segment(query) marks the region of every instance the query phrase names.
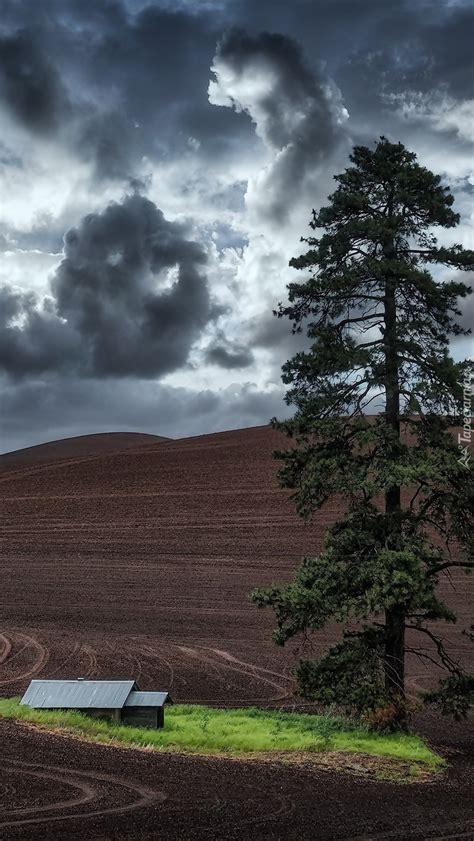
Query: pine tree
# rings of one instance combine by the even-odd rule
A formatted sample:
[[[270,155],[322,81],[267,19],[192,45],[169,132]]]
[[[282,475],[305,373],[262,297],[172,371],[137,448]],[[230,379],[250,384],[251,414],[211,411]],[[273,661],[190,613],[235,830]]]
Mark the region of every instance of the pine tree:
[[[394,727],[406,726],[405,657],[410,651],[440,664],[447,672],[438,689],[426,698],[459,717],[466,713],[474,683],[429,623],[436,621],[454,622],[456,617],[436,592],[440,577],[458,566],[468,571],[474,566],[469,548],[472,504],[472,474],[452,429],[465,413],[466,382],[470,383],[470,363],[456,364],[449,355],[448,338],[468,333],[457,323],[458,301],[472,291],[463,283],[431,274],[428,267],[438,264],[452,270],[474,268],[474,253],[459,246],[440,247],[432,229],[456,227],[460,217],[452,210],[453,197],[437,176],[418,164],[414,153],[381,137],[374,150],[356,145],[350,158],[352,165],[335,178],[337,186],[328,206],[312,213],[311,229],[323,229],[322,236],[303,239],[309,249],[289,265],[306,272],[306,280],[288,285],[288,305],[280,304],[276,316],[291,319],[293,332],[305,330],[311,345],[283,365],[283,381],[290,386],[285,401],[296,408],[292,420],[272,423],[294,440],[274,455],[284,462],[279,472],[280,484],[292,490],[298,513],[309,520],[335,497],[344,504],[345,515],[329,528],[322,553],[306,557],[292,584],[255,591],[251,596],[258,605],[272,607],[278,624],[273,638],[280,644],[297,635],[317,632],[331,620],[345,625],[341,641],[319,659],[300,659],[296,671],[299,690],[304,697],[367,713],[373,722],[385,718]],[[419,647],[412,638],[425,640]]]

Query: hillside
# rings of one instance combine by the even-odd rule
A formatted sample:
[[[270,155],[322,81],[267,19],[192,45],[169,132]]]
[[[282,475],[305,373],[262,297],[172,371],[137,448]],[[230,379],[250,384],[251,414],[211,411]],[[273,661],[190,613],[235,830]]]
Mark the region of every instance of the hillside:
[[[145,432],[100,432],[93,435],[79,435],[74,438],[62,438],[57,441],[48,441],[44,444],[36,444],[35,446],[0,454],[0,472],[15,470],[39,464],[49,464],[53,462],[99,455],[109,452],[118,452],[170,440],[160,435],[150,435]]]
[[[106,452],[124,450],[169,440],[163,437],[144,433],[122,432],[110,432],[79,436],[53,441],[6,453],[0,454],[0,472],[38,464],[49,463],[55,461],[100,455]]]
[[[281,650],[271,642],[272,616],[249,603],[248,594],[255,585],[288,579],[304,553],[319,550],[328,524],[340,513],[331,505],[308,527],[297,518],[287,493],[278,488],[272,451],[283,439],[267,426],[179,440],[158,442],[75,457],[58,442],[64,457],[41,462],[32,457],[0,475],[0,695],[9,696],[22,692],[32,677],[67,677],[136,678],[141,688],[169,689],[174,702],[201,702],[218,707],[253,706],[295,709],[291,671],[296,645]],[[435,838],[471,838],[467,803],[472,802],[472,729],[426,711],[416,724],[453,767],[437,782],[412,786],[401,786],[389,778],[378,782],[377,769],[365,766],[360,754],[340,760],[347,773],[316,765],[302,755],[291,765],[278,759],[260,762],[133,750],[82,742],[26,725],[0,720],[3,756],[0,762],[0,789],[6,793],[4,810],[0,806],[0,832],[13,841],[36,841],[40,831],[45,838],[156,838],[182,839],[255,837],[269,840],[312,838],[316,826],[322,839],[352,839]],[[468,620],[472,579],[458,577],[443,582],[444,593]],[[412,696],[432,682],[431,666],[412,658],[408,668],[408,688]],[[467,662],[469,644],[452,625],[448,630],[452,650]],[[316,651],[335,640],[335,627],[318,636]]]
[[[0,694],[22,690],[31,675],[137,677],[144,688],[156,682],[172,688],[175,699],[227,703],[266,701],[291,702],[293,646],[281,651],[271,643],[272,615],[256,610],[247,597],[253,586],[289,579],[303,554],[320,550],[327,526],[339,514],[336,504],[329,505],[307,526],[295,514],[287,493],[278,487],[272,450],[283,442],[280,435],[266,426],[177,440],[160,441],[76,458],[37,459],[37,448],[32,448],[33,458],[4,471],[0,478],[1,529],[0,594],[1,629],[0,646]],[[443,589],[466,617],[469,612],[468,578],[444,582]],[[413,692],[431,682],[425,666],[412,662],[409,681]],[[453,649],[463,654],[466,645],[457,628],[449,628]],[[331,628],[317,639],[321,649],[335,638]],[[72,454],[75,446],[58,442],[59,452]]]

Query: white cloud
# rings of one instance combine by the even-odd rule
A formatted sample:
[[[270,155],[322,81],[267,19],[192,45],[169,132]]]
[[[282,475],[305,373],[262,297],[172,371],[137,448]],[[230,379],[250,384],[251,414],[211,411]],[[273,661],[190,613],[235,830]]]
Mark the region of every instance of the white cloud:
[[[6,284],[24,291],[34,291],[40,296],[47,295],[49,291],[49,278],[59,264],[62,254],[51,254],[37,249],[33,250],[14,249],[3,253],[0,265],[0,286]]]
[[[455,99],[445,91],[437,92],[427,96],[425,92],[407,91],[400,94],[386,94],[385,99],[395,105],[401,117],[408,122],[421,123],[427,125],[436,132],[454,132],[460,140],[471,142],[474,141],[474,99],[460,101]]]

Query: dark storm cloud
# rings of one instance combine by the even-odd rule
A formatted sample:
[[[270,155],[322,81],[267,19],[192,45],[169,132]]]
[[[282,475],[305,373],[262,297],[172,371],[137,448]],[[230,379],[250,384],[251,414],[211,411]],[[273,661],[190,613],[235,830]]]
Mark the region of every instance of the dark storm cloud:
[[[83,91],[78,91],[75,99],[63,82],[58,70],[51,60],[47,43],[41,42],[41,34],[25,30],[0,38],[0,100],[17,121],[21,125],[34,135],[54,137],[84,160],[94,162],[94,176],[124,179],[133,169],[133,157],[131,150],[135,138],[129,122],[119,113],[109,110],[83,98]]]
[[[303,128],[316,157],[322,144],[331,142],[330,122],[325,121],[325,101],[319,89],[323,80],[307,68],[282,35],[279,44],[271,42],[271,34],[264,45],[257,32],[264,29],[291,35],[299,40],[312,65],[321,60],[327,64],[328,72],[342,88],[349,107],[357,106],[359,118],[380,108],[379,93],[415,87],[424,91],[443,83],[454,97],[471,95],[472,4],[450,4],[434,0],[381,3],[377,0],[298,0],[289,2],[234,0],[214,9],[207,4],[191,4],[185,9],[158,2],[144,3],[80,0],[3,0],[2,11],[4,33],[0,58],[3,69],[2,97],[20,121],[34,131],[53,132],[61,124],[63,142],[71,144],[79,155],[96,163],[96,175],[121,179],[133,175],[144,155],[154,159],[182,154],[191,135],[201,142],[199,156],[221,154],[251,140],[251,127],[244,114],[233,114],[224,108],[212,108],[205,99],[209,70],[217,42],[230,25],[244,26],[250,35],[232,48],[227,44],[228,60],[252,59],[251,38],[260,40],[260,48],[284,68],[279,92],[285,99],[292,85],[297,105],[308,91],[313,98],[316,111]],[[275,109],[273,135],[278,135],[278,113]],[[297,152],[287,156],[294,159],[294,173],[300,161]],[[369,127],[370,135],[378,136],[381,126]],[[309,128],[319,118],[318,132]],[[301,153],[306,142],[300,139]]]
[[[244,118],[240,124],[229,113],[210,107],[206,95],[210,65],[221,30],[214,14],[209,11],[197,14],[150,5],[138,11],[128,10],[119,2],[77,2],[73,0],[44,0],[40,3],[5,0],[4,26],[12,30],[3,38],[4,48],[0,54],[4,83],[0,90],[0,98],[13,112],[20,123],[34,132],[57,133],[59,141],[73,150],[80,158],[93,162],[97,178],[127,179],[134,177],[144,158],[161,160],[189,151],[189,136],[200,142],[202,156],[224,153],[246,137],[250,143],[252,132]]]
[[[206,324],[219,313],[211,304],[205,273],[206,255],[197,243],[187,239],[181,226],[166,220],[162,212],[148,199],[137,194],[127,197],[121,204],[110,204],[103,213],[87,215],[78,227],[70,229],[65,236],[65,255],[52,282],[52,296],[40,310],[34,296],[4,289],[4,318],[0,335],[0,363],[5,371],[16,376],[51,370],[71,370],[83,376],[135,376],[150,377],[169,373],[185,364],[192,344]]]
[[[272,314],[270,305],[268,309],[262,316],[254,318],[248,325],[252,345],[269,350],[273,350],[277,348],[283,348],[285,352],[291,355],[302,349],[302,345],[306,344],[304,334],[300,333],[293,334],[290,323],[288,319],[278,318]]]
[[[397,140],[413,143],[411,135],[394,115],[396,104],[392,97],[412,93],[428,99],[442,92],[458,101],[472,97],[472,33],[474,29],[474,6],[470,3],[453,3],[428,0],[419,3],[407,2],[374,4],[368,0],[359,4],[362,29],[355,21],[356,15],[350,15],[355,27],[353,42],[347,52],[337,49],[333,57],[327,56],[335,79],[342,89],[351,116],[352,136],[362,138],[366,142],[383,133]],[[341,0],[335,5],[342,13],[347,35],[347,17],[350,13],[346,0]],[[422,131],[423,141],[429,137],[426,130]],[[452,158],[453,150],[447,154]]]
[[[23,167],[23,160],[16,154],[14,150],[10,148],[0,141],[0,171],[15,170],[13,169],[21,170]]]
[[[337,84],[350,114],[349,131],[353,142],[371,142],[382,133],[411,146],[413,123],[404,123],[391,96],[413,91],[428,99],[438,88],[457,102],[472,96],[471,59],[474,8],[469,0],[236,0],[197,3],[180,0],[2,0],[0,31],[0,104],[33,139],[53,140],[73,157],[91,164],[93,186],[100,197],[104,178],[144,193],[147,173],[192,154],[203,172],[202,184],[215,176],[214,162],[233,156],[235,181],[214,187],[213,212],[223,226],[226,211],[245,221],[244,194],[262,222],[284,220],[287,208],[323,201],[329,176],[346,165],[346,149],[331,155],[344,133]],[[42,302],[32,294],[5,287],[0,293],[0,362],[6,372],[1,404],[5,423],[4,450],[67,435],[114,429],[135,429],[171,435],[182,435],[265,422],[272,415],[282,415],[282,389],[260,395],[254,386],[238,384],[222,391],[193,392],[155,383],[151,379],[186,365],[191,345],[218,313],[210,301],[203,250],[141,196],[132,196],[122,203],[85,218],[67,237],[65,258],[54,279],[51,298]],[[301,348],[304,336],[292,336],[289,323],[270,316],[276,301],[261,302],[262,291],[256,288],[255,299],[267,314],[244,324],[236,345],[218,336],[207,350],[211,361],[231,370],[252,359],[252,348],[267,359],[265,374],[279,382],[279,366]],[[62,232],[81,214],[69,205],[54,218],[38,217],[30,231],[17,232],[7,225],[0,233],[0,246],[58,251]],[[235,108],[211,106],[206,96],[215,51],[237,80],[246,78],[249,98],[234,96]],[[28,146],[0,140],[0,173],[9,172],[14,190],[17,174],[28,176]],[[254,125],[270,150],[268,168],[249,186],[245,167],[257,145]],[[252,225],[226,229],[207,222],[207,230],[217,232],[216,247],[241,246]],[[180,193],[183,210],[189,197],[194,208],[202,200],[208,215],[210,195],[192,179]],[[442,134],[437,141],[448,162],[456,159],[460,139]],[[422,115],[416,125],[425,150],[432,148],[435,130]],[[266,74],[270,84],[260,96],[257,84]],[[463,318],[468,321],[473,305],[469,301]],[[57,166],[48,149],[47,166]]]
[[[308,66],[297,42],[283,35],[265,32],[253,36],[240,29],[233,29],[219,42],[212,69],[216,79],[209,86],[210,101],[215,105],[226,105],[249,114],[256,125],[257,133],[274,152],[275,158],[258,186],[267,215],[283,222],[292,205],[292,201],[315,175],[320,164],[339,142],[343,133],[342,125],[346,117],[338,90],[323,74]]]
[[[254,361],[254,357],[251,349],[238,342],[233,342],[226,339],[225,335],[220,331],[217,337],[207,348],[204,355],[205,361],[210,364],[215,365],[228,370],[245,368],[251,365]]]
[[[49,369],[67,369],[81,352],[80,336],[67,328],[56,315],[51,299],[46,300],[41,311],[37,309],[38,301],[34,293],[20,293],[8,286],[2,286],[0,292],[0,369],[16,377],[30,376]]]
[[[432,128],[421,120],[418,126],[401,120],[393,96],[411,92],[429,100],[442,92],[460,102],[466,98],[472,98],[472,34],[474,30],[474,7],[470,0],[395,0],[384,2],[377,0],[294,0],[290,3],[261,0],[257,3],[247,0],[231,0],[227,4],[229,18],[238,25],[244,20],[246,28],[252,35],[264,28],[286,33],[298,39],[306,55],[323,61],[328,73],[340,88],[350,115],[349,131],[353,143],[370,143],[383,133],[394,141],[402,140],[409,146],[423,148],[454,139],[445,132],[436,139]],[[447,163],[454,158],[455,148],[447,150]]]
[[[263,32],[254,37],[239,28],[226,33],[219,43],[215,58],[216,70],[222,64],[235,75],[237,84],[247,75],[250,89],[252,85],[251,74],[256,74],[254,102],[263,112],[265,138],[276,148],[282,148],[294,139],[294,127],[286,112],[292,113],[303,105],[314,110],[319,118],[321,135],[319,145],[324,146],[331,140],[331,112],[322,81],[306,65],[298,44],[287,36],[276,33]],[[272,75],[268,86],[259,91],[259,73]],[[235,104],[246,109],[246,104],[236,100]],[[228,97],[233,98],[231,90]],[[253,98],[252,90],[249,97]]]
[[[288,33],[300,41],[308,55],[314,54],[326,62],[330,73],[342,84],[339,69],[346,67],[343,89],[345,97],[352,88],[359,88],[363,92],[365,81],[369,82],[371,89],[386,78],[394,84],[418,83],[425,91],[440,83],[447,84],[453,96],[472,96],[472,34],[474,26],[474,9],[471,0],[452,2],[445,0],[388,0],[294,0],[290,3],[276,0],[229,0],[226,7],[229,19],[236,23],[244,21],[246,29],[253,32],[263,29]],[[358,76],[366,60],[374,71],[363,80]],[[380,60],[373,64],[373,58],[378,55]]]
[[[287,411],[283,403],[283,388],[264,393],[250,383],[233,384],[219,391],[206,390],[198,392],[143,380],[77,380],[53,374],[43,378],[37,378],[13,384],[7,380],[0,381],[2,392],[2,411],[0,421],[1,451],[5,452],[50,440],[91,433],[111,431],[143,431],[173,437],[181,437],[264,424],[277,414],[282,417]]]
[[[309,349],[310,341],[307,337],[304,329],[299,333],[292,333],[290,320],[283,318],[278,318],[272,314],[272,303],[269,302],[268,307],[258,316],[254,317],[245,324],[248,345],[256,350],[260,349],[268,353],[268,381],[279,382],[281,378],[281,369],[284,363],[300,352]],[[281,411],[276,413],[280,415]]]
[[[135,165],[134,138],[134,129],[119,113],[101,113],[96,111],[90,114],[84,114],[79,121],[74,142],[77,151],[82,159],[94,161],[95,169],[95,175],[100,178],[124,180],[133,174]]]
[[[56,69],[48,60],[38,44],[34,40],[32,34],[26,31],[22,31],[0,39],[0,98],[5,102],[9,109],[22,124],[34,132],[47,133],[57,130],[69,109],[68,97]]]

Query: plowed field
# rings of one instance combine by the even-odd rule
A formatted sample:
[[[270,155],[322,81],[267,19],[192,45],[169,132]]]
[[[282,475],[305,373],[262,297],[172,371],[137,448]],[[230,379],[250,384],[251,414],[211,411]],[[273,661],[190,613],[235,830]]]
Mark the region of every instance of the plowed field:
[[[0,587],[0,695],[20,694],[32,677],[134,677],[142,688],[169,689],[174,700],[233,705],[260,704],[293,706],[291,669],[294,647],[282,651],[271,644],[272,615],[256,610],[247,597],[253,586],[288,579],[303,554],[319,550],[328,523],[339,513],[336,505],[325,509],[310,527],[298,520],[285,492],[277,487],[272,449],[282,443],[277,433],[263,427],[174,441],[163,441],[123,447],[119,440],[87,454],[63,442],[40,455],[30,448],[30,458],[9,456],[0,475],[1,534]],[[468,779],[463,769],[470,730],[425,714],[419,725],[440,749],[448,749],[454,763],[441,791],[437,784],[401,788],[311,768],[163,756],[79,744],[11,724],[1,723],[2,753],[0,836],[8,838],[242,838],[374,839],[471,838],[466,802]],[[469,645],[459,632],[470,614],[470,579],[459,577],[441,584],[447,599],[461,614],[460,627],[449,628],[450,650],[467,662]],[[412,695],[433,683],[431,670],[415,661],[409,664],[409,684]],[[323,649],[336,635],[332,628],[316,644]],[[405,812],[399,812],[398,798],[405,803]]]

